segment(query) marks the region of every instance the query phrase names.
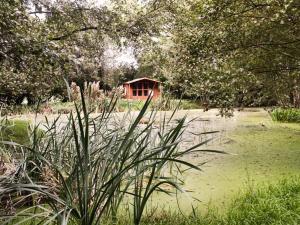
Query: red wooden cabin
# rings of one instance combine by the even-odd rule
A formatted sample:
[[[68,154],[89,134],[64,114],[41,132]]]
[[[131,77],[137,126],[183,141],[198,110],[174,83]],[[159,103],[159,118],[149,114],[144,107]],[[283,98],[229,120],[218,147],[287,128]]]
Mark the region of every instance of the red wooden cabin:
[[[134,99],[143,100],[147,99],[149,95],[152,95],[154,100],[160,96],[160,83],[159,81],[143,77],[145,78],[141,78],[126,82],[123,84],[124,90],[124,98],[129,99]]]

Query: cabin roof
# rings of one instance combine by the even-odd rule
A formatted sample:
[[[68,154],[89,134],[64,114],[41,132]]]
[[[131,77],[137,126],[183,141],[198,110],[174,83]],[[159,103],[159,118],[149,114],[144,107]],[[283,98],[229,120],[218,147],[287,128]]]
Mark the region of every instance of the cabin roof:
[[[161,83],[159,81],[145,77],[141,78],[140,78],[125,82],[124,84],[129,84],[137,82],[142,80],[146,80],[158,83]]]

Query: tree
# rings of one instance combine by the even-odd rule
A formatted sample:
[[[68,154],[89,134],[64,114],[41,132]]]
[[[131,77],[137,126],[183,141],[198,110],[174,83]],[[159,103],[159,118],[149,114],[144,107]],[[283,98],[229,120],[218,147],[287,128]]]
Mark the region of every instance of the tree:
[[[88,0],[64,1],[30,0],[12,0],[1,3],[0,13],[1,47],[0,51],[1,55],[0,61],[1,67],[0,73],[1,79],[1,98],[7,98],[11,102],[20,102],[25,95],[35,102],[36,98],[48,99],[55,92],[62,92],[64,83],[63,78],[80,82],[87,80],[104,80],[103,68],[105,48],[109,45],[119,46],[120,48],[140,43],[142,39],[146,39],[159,31],[162,16],[168,9],[172,1],[161,1],[153,0],[141,3],[137,0],[127,1],[127,2],[116,0],[105,6],[92,5]]]
[[[259,1],[248,0],[244,1],[224,1],[213,0],[211,1],[186,1],[186,4],[181,4],[181,10],[177,10],[175,21],[167,33],[168,39],[163,42],[165,60],[157,72],[168,77],[170,84],[189,96],[198,97],[212,105],[227,107],[243,104],[249,105],[289,104],[295,101],[292,93],[299,91],[300,73],[299,61],[300,55],[300,28],[299,24],[300,18],[300,10],[299,3],[294,0],[283,1],[279,0]],[[159,56],[155,54],[152,58],[161,58],[161,52]]]
[[[0,97],[11,103],[15,102],[20,103],[25,95],[32,101],[50,95],[54,88],[59,88],[62,84],[59,74],[61,73],[58,56],[55,52],[56,47],[55,43],[49,42],[47,37],[48,29],[45,25],[40,23],[37,19],[32,18],[28,15],[26,6],[22,1],[16,0],[1,2],[0,11],[0,66]]]

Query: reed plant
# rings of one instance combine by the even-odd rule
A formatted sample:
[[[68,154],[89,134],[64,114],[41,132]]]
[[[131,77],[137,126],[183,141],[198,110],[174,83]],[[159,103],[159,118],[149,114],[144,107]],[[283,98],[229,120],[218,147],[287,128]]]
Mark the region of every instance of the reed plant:
[[[207,151],[218,153],[222,152],[211,150],[204,150],[198,149],[210,140],[202,142],[187,149],[182,149],[178,146],[182,140],[182,136],[188,124],[186,117],[176,121],[171,127],[167,127],[174,114],[169,118],[165,117],[159,125],[155,120],[157,112],[147,110],[151,102],[150,97],[145,103],[142,109],[134,118],[130,112],[121,116],[113,112],[118,99],[114,98],[105,106],[100,114],[96,117],[91,116],[85,101],[83,89],[81,92],[81,104],[75,106],[75,113],[70,113],[66,122],[59,117],[52,121],[46,120],[43,135],[39,135],[40,125],[34,126],[30,137],[30,144],[25,146],[13,143],[22,152],[14,173],[0,177],[0,202],[1,224],[76,224],[85,225],[102,224],[110,218],[112,223],[116,223],[118,214],[121,208],[125,207],[126,201],[132,213],[132,223],[136,225],[140,224],[147,204],[152,194],[156,192],[162,192],[166,194],[181,190],[180,176],[188,169],[200,170],[199,165],[195,165],[185,160],[185,156],[196,152]],[[147,123],[140,123],[147,116]]]

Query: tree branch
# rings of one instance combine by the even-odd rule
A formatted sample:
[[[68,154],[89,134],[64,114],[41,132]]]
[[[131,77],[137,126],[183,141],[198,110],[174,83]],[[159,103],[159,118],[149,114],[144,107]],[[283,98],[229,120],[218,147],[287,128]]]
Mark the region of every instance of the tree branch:
[[[57,41],[62,40],[71,36],[74,34],[81,32],[87,31],[90,30],[98,30],[98,27],[96,26],[89,26],[91,27],[86,27],[78,29],[76,29],[66,34],[56,37],[50,38],[50,40],[55,41]]]
[[[29,14],[52,14],[52,12],[50,11],[31,11],[33,12],[29,12]]]
[[[277,67],[277,68],[275,67],[274,69],[258,68],[247,69],[249,70],[247,71],[258,73],[273,73],[285,71],[289,72],[298,71],[300,70],[300,67],[288,67],[290,68]]]

